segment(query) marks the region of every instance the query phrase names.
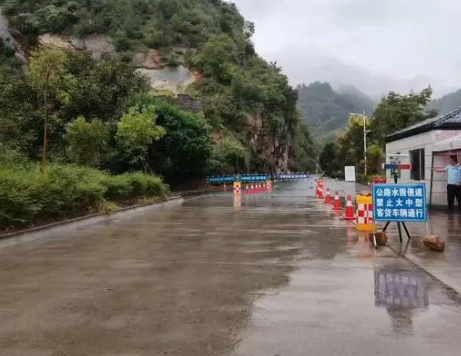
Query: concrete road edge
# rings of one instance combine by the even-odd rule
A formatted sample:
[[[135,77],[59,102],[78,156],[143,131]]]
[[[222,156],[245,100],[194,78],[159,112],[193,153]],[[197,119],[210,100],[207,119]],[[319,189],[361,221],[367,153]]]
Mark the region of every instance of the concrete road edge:
[[[436,280],[440,282],[448,288],[456,292],[461,298],[461,282],[455,280],[435,271],[422,263],[419,259],[413,256],[405,254],[401,254],[398,250],[388,244],[385,246],[397,255],[407,260],[414,265],[429,275]]]
[[[81,217],[25,230],[4,235],[0,237],[0,249],[1,249],[47,237],[52,234],[63,233],[67,231],[81,229],[91,225],[106,223],[116,219],[124,218],[150,210],[163,208],[182,204],[184,200],[181,196],[173,197],[165,201],[160,203],[136,205],[118,210],[112,213],[100,213]]]

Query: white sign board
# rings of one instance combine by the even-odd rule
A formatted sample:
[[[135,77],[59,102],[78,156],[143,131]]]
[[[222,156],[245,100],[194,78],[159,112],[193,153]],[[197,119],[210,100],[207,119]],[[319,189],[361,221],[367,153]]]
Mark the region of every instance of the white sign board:
[[[345,166],[345,181],[348,182],[354,182],[356,181],[355,170],[355,166]]]

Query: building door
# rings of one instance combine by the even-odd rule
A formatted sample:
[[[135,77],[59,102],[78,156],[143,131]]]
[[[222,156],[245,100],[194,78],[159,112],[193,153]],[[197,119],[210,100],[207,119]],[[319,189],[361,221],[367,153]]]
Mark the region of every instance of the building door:
[[[411,174],[411,179],[413,180],[422,181],[420,180],[425,180],[425,150],[423,149],[416,149],[418,150],[414,150],[410,151]]]

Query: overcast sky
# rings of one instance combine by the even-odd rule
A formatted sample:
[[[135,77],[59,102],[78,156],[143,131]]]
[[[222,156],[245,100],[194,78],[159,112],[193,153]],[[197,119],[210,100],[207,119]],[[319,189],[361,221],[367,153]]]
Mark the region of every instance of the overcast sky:
[[[345,81],[357,81],[353,83],[343,83],[357,85],[375,95],[391,89],[402,90],[420,87],[431,81],[439,95],[454,88],[461,88],[461,42],[459,38],[461,31],[461,1],[457,0],[234,0],[244,16],[256,24],[256,34],[254,38],[258,52],[269,60],[277,60],[293,83],[316,80],[329,80],[338,84]]]

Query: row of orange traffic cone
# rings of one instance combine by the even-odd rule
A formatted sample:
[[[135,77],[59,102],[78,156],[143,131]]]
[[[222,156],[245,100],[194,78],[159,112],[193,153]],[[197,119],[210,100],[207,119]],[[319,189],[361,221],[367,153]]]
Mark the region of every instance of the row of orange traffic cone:
[[[272,186],[271,183],[263,183],[261,184],[246,184],[245,187],[244,193],[249,194],[251,194],[261,192],[265,192],[271,190]],[[227,191],[228,188],[226,184],[223,185],[223,190],[226,191]],[[232,185],[231,188],[232,190]]]
[[[347,195],[345,213],[343,217],[344,220],[355,220],[352,203],[352,200],[351,195]],[[340,200],[339,193],[337,190],[335,193],[333,209],[334,211],[338,211],[341,210],[341,204]],[[325,204],[331,204],[332,200],[331,198],[331,194],[329,188],[326,189]],[[323,191],[322,194],[317,194],[318,199],[323,199]]]
[[[246,184],[245,188],[245,192],[246,194],[250,194],[262,192],[265,192],[271,189],[271,185],[264,183],[262,184]]]

